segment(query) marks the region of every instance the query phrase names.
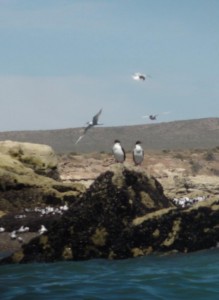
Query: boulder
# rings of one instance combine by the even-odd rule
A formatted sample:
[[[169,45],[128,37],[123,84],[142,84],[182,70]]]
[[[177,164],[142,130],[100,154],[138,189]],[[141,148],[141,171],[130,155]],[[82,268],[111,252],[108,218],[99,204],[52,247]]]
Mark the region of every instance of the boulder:
[[[190,198],[192,198],[198,196],[211,196],[218,195],[219,193],[219,185],[218,176],[198,175],[194,176],[190,176],[181,174],[181,175],[176,174],[178,175],[172,174],[168,174],[168,176],[164,177],[158,179],[160,183],[161,183],[164,189],[166,195],[171,198],[186,196]]]
[[[39,171],[42,162],[45,158],[45,165],[49,168],[55,167],[56,163],[48,158],[49,162],[46,163],[46,158],[42,156],[42,160],[38,166],[33,164],[38,160],[29,160],[33,163],[24,163],[22,156],[27,157],[27,152],[24,151],[22,155],[12,155],[13,147],[9,152],[10,146],[7,151],[4,145],[4,151],[0,152],[0,214],[16,211],[18,211],[26,207],[33,207],[37,205],[54,204],[71,203],[80,197],[80,195],[84,193],[86,188],[81,183],[63,183],[43,175],[39,175],[36,171],[36,169]],[[24,147],[19,142],[21,149]],[[31,144],[28,144],[29,149],[31,149]],[[14,152],[17,153],[16,146]],[[39,156],[39,162],[40,160],[40,154]],[[34,150],[35,145],[33,145]]]
[[[57,179],[57,170],[58,160],[56,154],[50,146],[41,144],[28,143],[18,142],[6,140],[0,142],[0,153],[8,155],[16,159],[32,169],[36,172],[40,174],[49,176]]]
[[[78,201],[74,203],[61,219],[52,225],[47,232],[24,245],[21,251],[14,253],[10,258],[6,258],[3,262],[19,262],[23,263],[36,261],[39,262],[51,262],[61,260],[80,260],[94,258],[105,258],[118,259],[136,256],[135,248],[145,245],[148,239],[147,234],[136,242],[136,229],[135,220],[142,218],[146,215],[159,211],[168,211],[175,208],[173,204],[164,194],[162,187],[156,179],[147,175],[145,172],[137,168],[124,167],[123,165],[116,165],[116,166],[100,175]],[[154,224],[148,226],[149,232],[154,225]]]

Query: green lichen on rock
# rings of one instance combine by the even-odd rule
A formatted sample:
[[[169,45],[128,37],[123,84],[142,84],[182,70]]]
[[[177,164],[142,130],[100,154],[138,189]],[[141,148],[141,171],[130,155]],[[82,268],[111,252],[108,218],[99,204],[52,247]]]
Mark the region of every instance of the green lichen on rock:
[[[167,237],[163,242],[162,245],[168,247],[173,244],[179,232],[180,228],[180,223],[181,223],[180,219],[175,219],[177,220],[174,220],[172,228],[172,231],[170,231]]]
[[[107,239],[108,234],[106,230],[106,228],[98,228],[94,231],[96,232],[91,236],[91,239],[95,246],[104,246],[106,242],[106,237]]]
[[[29,144],[24,146],[22,143],[10,142],[0,142],[0,211],[7,212],[21,209],[25,207],[32,207],[43,204],[54,204],[71,203],[80,197],[86,190],[85,186],[79,183],[63,183],[47,176],[46,173],[42,174],[38,174],[39,169],[35,163],[39,159],[41,165],[43,164],[48,168],[56,166],[56,159],[52,160],[54,154],[49,152],[52,150],[44,145]],[[34,149],[33,164],[28,164],[23,162],[20,156],[21,154],[23,155],[27,152],[31,153]],[[43,152],[44,156],[40,157]]]
[[[73,258],[73,252],[70,246],[68,245],[66,245],[63,250],[62,254],[63,260],[72,260]]]
[[[34,171],[46,174],[52,173],[57,167],[58,163],[58,159],[55,153],[51,147],[47,145],[38,144],[30,143],[24,143],[13,141],[0,141],[0,153],[8,155],[33,169]]]
[[[24,254],[22,250],[15,252],[12,256],[12,262],[15,263],[20,263],[24,257]]]

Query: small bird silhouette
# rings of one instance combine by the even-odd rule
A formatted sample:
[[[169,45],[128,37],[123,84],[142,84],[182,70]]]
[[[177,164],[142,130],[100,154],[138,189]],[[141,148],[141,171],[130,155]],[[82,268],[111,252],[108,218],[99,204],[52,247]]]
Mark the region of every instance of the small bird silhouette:
[[[83,138],[88,130],[93,127],[97,125],[103,125],[103,124],[98,122],[99,117],[102,112],[102,109],[100,109],[100,111],[93,117],[92,121],[85,123],[88,125],[84,128],[83,133],[78,139],[75,143],[76,144]]]
[[[134,73],[132,76],[132,77],[134,80],[138,80],[139,81],[140,80],[145,81],[147,77],[148,78],[152,78],[151,77],[150,75],[146,75],[141,73]]]
[[[171,112],[163,112],[159,114],[153,114],[142,116],[144,118],[148,118],[153,121],[158,119],[157,118],[157,117],[162,114],[168,114]]]

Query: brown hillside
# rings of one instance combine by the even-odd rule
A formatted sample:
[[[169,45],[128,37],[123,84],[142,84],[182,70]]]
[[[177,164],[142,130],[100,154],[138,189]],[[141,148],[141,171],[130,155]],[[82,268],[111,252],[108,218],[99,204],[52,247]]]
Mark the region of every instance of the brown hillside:
[[[119,139],[124,147],[127,151],[131,150],[136,141],[137,140],[141,140],[144,148],[150,150],[187,149],[210,149],[219,146],[219,118],[207,118],[203,119],[199,119],[158,123],[139,125],[115,127],[98,127],[90,129],[82,140],[75,146],[75,142],[81,134],[83,130],[82,128],[73,128],[52,130],[26,131],[0,132],[0,140],[8,140],[46,144],[52,146],[57,153],[64,153],[75,152],[79,153],[100,152],[111,152],[112,145],[115,139]]]

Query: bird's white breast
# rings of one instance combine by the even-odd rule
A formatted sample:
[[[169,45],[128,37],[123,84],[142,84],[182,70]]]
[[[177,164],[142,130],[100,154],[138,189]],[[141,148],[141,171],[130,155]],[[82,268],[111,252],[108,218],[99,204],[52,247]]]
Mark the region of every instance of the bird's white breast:
[[[117,144],[114,144],[113,148],[113,152],[115,157],[118,162],[123,162],[124,160],[124,153],[122,148],[120,144],[116,143]]]

